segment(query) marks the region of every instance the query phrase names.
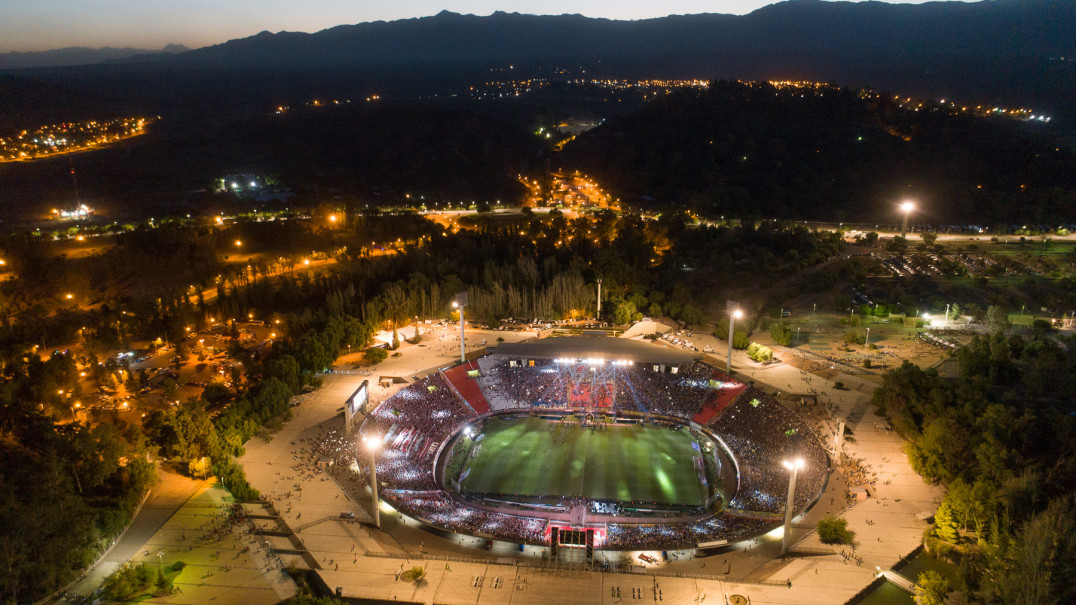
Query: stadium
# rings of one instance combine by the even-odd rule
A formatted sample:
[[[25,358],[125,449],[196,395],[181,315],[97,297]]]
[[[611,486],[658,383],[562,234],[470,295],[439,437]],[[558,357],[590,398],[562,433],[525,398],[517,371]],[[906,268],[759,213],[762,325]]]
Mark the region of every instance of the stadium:
[[[791,459],[803,459],[792,506],[797,514],[819,498],[829,473],[826,453],[805,422],[764,391],[734,379],[690,353],[623,339],[583,336],[502,344],[478,359],[433,373],[404,387],[370,413],[359,428],[356,440],[381,444],[374,455],[380,497],[402,513],[436,529],[478,537],[551,547],[554,554],[565,547],[592,550],[680,549],[719,547],[763,534],[782,524],[789,478],[781,463]]]

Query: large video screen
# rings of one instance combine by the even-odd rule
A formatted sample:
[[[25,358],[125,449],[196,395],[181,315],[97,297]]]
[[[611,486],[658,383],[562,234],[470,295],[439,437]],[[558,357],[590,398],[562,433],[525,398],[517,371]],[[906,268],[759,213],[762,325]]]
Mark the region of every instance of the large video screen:
[[[350,412],[353,414],[364,408],[368,397],[368,381],[363,381],[362,385],[358,388],[349,400],[349,404]]]

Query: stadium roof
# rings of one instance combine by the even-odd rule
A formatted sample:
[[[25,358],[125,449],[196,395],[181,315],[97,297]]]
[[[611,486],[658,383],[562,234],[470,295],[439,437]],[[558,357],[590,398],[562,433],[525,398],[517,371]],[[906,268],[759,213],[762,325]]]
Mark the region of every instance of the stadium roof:
[[[642,341],[600,336],[574,336],[537,339],[514,343],[500,343],[489,352],[493,354],[539,358],[558,358],[562,357],[585,358],[598,358],[608,360],[628,360],[641,363],[656,363],[670,365],[682,364],[703,357],[699,354],[679,349],[656,345]]]

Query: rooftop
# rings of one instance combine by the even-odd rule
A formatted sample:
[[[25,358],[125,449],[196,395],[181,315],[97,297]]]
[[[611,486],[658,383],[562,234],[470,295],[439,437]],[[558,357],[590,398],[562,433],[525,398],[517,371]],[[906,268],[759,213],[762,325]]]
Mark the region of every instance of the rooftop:
[[[581,359],[592,358],[614,361],[625,360],[642,363],[654,363],[672,365],[683,364],[702,357],[700,354],[661,346],[642,341],[600,336],[569,336],[537,339],[514,343],[501,343],[491,350],[492,354],[538,358],[552,358],[569,357]]]

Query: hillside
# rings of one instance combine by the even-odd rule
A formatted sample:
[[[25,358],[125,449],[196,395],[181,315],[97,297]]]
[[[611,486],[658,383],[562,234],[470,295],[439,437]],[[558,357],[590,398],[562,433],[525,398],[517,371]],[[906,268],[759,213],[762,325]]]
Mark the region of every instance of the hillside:
[[[925,212],[916,219],[923,222],[1031,222],[1051,224],[1076,220],[1076,177],[1072,149],[1025,130],[1031,125],[989,121],[926,106],[920,111],[902,107],[892,98],[829,87],[817,89],[777,89],[770,85],[715,82],[709,89],[681,91],[657,100],[642,109],[593,129],[566,147],[563,164],[589,172],[627,204],[647,207],[686,206],[704,215],[719,215],[896,222],[894,204],[906,197],[917,199]]]
[[[218,207],[228,203],[229,196],[199,193],[227,174],[249,173],[267,176],[302,195],[320,190],[321,194],[356,196],[367,203],[393,203],[408,193],[429,195],[432,201],[517,201],[525,191],[515,178],[540,151],[532,134],[502,121],[463,110],[417,106],[368,106],[364,104],[295,110],[283,116],[267,115],[226,123],[213,128],[163,120],[147,134],[123,146],[72,156],[82,199],[113,216],[159,215]],[[1,164],[0,221],[46,214],[51,207],[73,198],[67,157],[32,163]]]

